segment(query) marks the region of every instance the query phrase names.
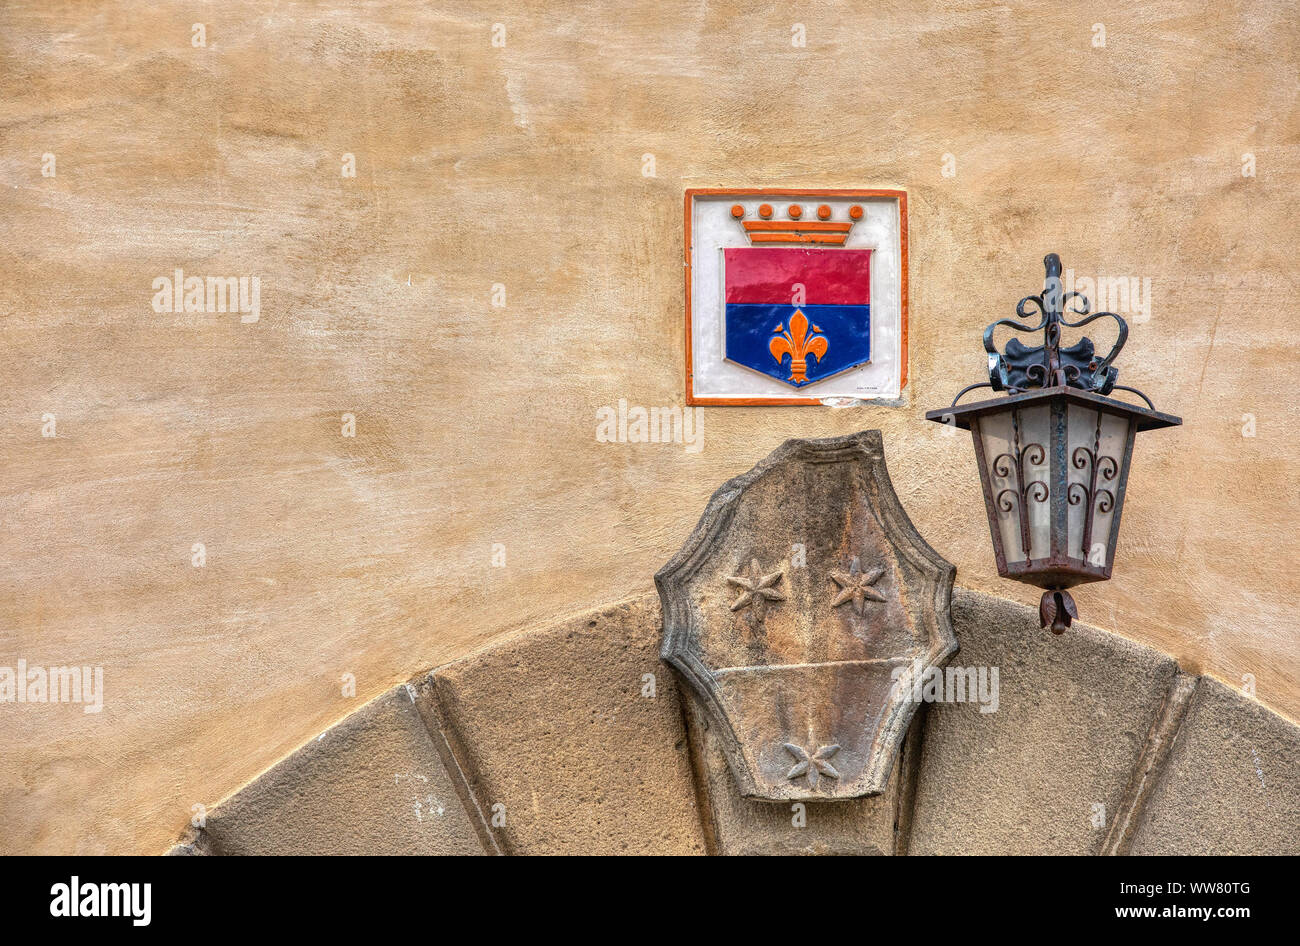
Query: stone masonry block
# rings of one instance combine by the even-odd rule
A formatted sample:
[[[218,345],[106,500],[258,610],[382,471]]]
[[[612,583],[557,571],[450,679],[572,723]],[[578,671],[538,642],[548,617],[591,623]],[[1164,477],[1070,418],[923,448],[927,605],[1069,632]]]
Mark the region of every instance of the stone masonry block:
[[[1300,854],[1300,729],[1261,705],[1213,679],[1202,676],[1163,773],[1143,811],[1130,853],[1136,854]]]
[[[505,852],[515,854],[704,854],[705,844],[696,804],[681,710],[671,671],[658,660],[660,613],[655,595],[645,595],[539,630],[523,634],[434,671],[432,691],[461,749],[475,794]]]
[[[368,704],[292,754],[209,814],[206,831],[220,854],[480,854],[484,849],[474,822],[465,807],[406,686],[399,686]]]
[[[984,713],[973,703],[936,703],[930,707],[924,735],[909,850],[913,854],[1095,854],[1100,852],[1111,819],[1122,810],[1132,777],[1176,673],[1175,660],[1127,640],[1077,624],[1060,637],[1041,630],[1036,613],[1021,605],[959,589],[953,596],[953,617],[960,648],[951,666],[999,668],[999,704],[997,712]]]

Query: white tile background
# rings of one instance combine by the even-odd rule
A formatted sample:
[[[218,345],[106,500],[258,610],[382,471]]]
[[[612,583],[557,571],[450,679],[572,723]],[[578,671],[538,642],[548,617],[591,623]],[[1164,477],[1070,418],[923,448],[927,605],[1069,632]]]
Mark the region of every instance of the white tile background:
[[[901,395],[901,253],[899,203],[895,198],[860,198],[805,196],[721,195],[695,195],[692,199],[691,299],[694,394],[696,398],[845,398],[895,400]],[[773,219],[786,219],[786,208],[793,203],[802,204],[806,220],[821,203],[832,207],[831,221],[848,221],[848,209],[855,203],[863,207],[864,215],[853,227],[843,248],[874,250],[871,259],[871,362],[798,389],[724,359],[724,293],[722,249],[750,245],[739,221],[732,217],[730,208],[738,202],[746,211],[745,219],[758,219],[757,208],[767,202],[774,208]]]

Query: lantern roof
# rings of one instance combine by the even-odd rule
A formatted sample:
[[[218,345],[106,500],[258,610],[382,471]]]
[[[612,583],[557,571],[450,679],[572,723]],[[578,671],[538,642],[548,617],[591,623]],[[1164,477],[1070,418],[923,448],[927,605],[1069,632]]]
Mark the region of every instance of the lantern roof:
[[[1139,406],[1068,386],[1058,386],[1037,389],[962,405],[928,411],[924,417],[928,420],[952,424],[963,429],[970,429],[971,419],[987,413],[1004,411],[1014,407],[1027,408],[1059,398],[1082,407],[1125,416],[1136,420],[1138,431],[1164,428],[1181,425],[1182,421],[1179,417]]]

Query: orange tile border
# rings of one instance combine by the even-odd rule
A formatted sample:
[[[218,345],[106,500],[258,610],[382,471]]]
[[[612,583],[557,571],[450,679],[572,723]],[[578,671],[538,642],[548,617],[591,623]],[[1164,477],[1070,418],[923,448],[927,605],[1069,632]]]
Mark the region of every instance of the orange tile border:
[[[907,191],[892,189],[814,189],[726,188],[687,188],[684,199],[685,311],[685,363],[686,405],[691,406],[757,406],[820,405],[822,400],[815,398],[749,398],[695,397],[693,387],[692,326],[691,300],[692,202],[695,196],[736,195],[757,196],[804,197],[888,198],[897,200],[899,209],[900,258],[901,272],[900,301],[900,353],[901,357],[900,392],[907,386],[909,357],[908,318],[909,294],[908,281]]]

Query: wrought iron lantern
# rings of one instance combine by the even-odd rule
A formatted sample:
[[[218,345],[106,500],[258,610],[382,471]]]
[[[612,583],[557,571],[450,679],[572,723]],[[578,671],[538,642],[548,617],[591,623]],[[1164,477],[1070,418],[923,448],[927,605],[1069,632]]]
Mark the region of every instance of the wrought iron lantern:
[[[1044,258],[1046,277],[1044,292],[1021,299],[1016,310],[1020,319],[1039,317],[1036,325],[1003,318],[986,327],[983,338],[989,357],[989,380],[963,388],[948,408],[929,411],[925,418],[971,430],[999,575],[1045,588],[1040,604],[1041,625],[1060,635],[1079,614],[1068,589],[1079,584],[1110,579],[1136,433],[1181,424],[1181,418],[1158,412],[1143,392],[1116,384],[1117,370],[1111,365],[1127,340],[1128,326],[1120,316],[1109,312],[1090,313],[1090,303],[1080,292],[1062,292],[1060,258],[1051,253]],[[1104,359],[1097,356],[1093,341],[1086,336],[1068,347],[1061,347],[1061,327],[1077,328],[1103,318],[1116,320],[1118,339]],[[1000,326],[1044,334],[1044,345],[1030,348],[1013,336],[1000,354],[994,344],[994,330]],[[1009,396],[956,406],[966,393],[985,386]],[[1118,391],[1131,392],[1147,404],[1144,408],[1107,396]],[[1064,314],[1080,317],[1069,322]]]

